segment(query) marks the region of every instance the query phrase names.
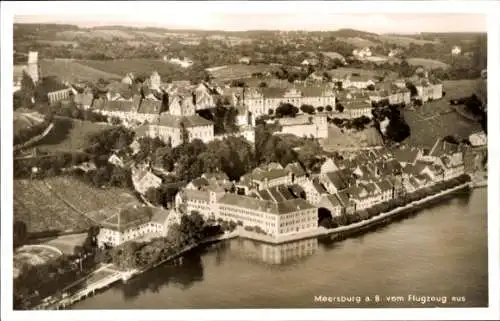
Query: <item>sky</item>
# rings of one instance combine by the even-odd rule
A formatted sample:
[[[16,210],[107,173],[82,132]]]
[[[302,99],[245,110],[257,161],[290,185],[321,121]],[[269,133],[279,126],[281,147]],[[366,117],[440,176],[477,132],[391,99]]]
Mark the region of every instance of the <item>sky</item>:
[[[15,15],[14,22],[25,23],[58,23],[73,24],[83,27],[114,25],[121,25],[141,27],[155,27],[234,31],[251,30],[334,30],[344,28],[349,28],[379,33],[457,32],[487,32],[487,20],[485,15],[480,13],[437,13],[432,2],[421,3],[410,1],[408,6],[395,5],[387,6],[382,5],[374,6],[375,2],[369,1],[363,4],[363,8],[370,13],[354,13],[360,10],[359,2],[337,6],[337,2],[324,2],[309,4],[294,1],[273,3],[259,2],[221,2],[212,3],[166,2],[154,2],[139,6],[137,2],[132,5],[128,3],[104,2],[97,9],[95,5],[78,8],[74,5],[66,6],[45,6],[36,11],[37,15],[29,14]],[[450,6],[448,1],[447,10],[460,8],[460,2]],[[407,11],[416,12],[425,11],[421,13],[399,13]],[[99,14],[98,12],[113,12],[113,14]],[[468,12],[474,12],[470,5]],[[107,9],[108,4],[113,7]]]

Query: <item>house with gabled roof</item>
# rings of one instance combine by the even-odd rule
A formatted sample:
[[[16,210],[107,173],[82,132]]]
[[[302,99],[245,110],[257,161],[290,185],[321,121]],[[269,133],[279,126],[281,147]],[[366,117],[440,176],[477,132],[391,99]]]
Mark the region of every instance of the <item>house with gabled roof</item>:
[[[405,146],[401,146],[401,147],[393,150],[393,154],[395,159],[400,163],[402,167],[404,167],[410,164],[413,165],[417,162],[418,159],[422,157],[424,151],[418,148]]]
[[[101,227],[98,234],[97,239],[99,246],[101,247],[105,245],[112,246],[117,246],[125,242],[139,238],[153,231],[150,222],[153,216],[152,208],[147,206],[134,204],[135,205],[127,205],[123,208],[109,209],[114,211],[116,213],[100,223]]]
[[[323,195],[320,200],[316,205],[319,208],[324,208],[330,211],[332,217],[336,217],[342,215],[342,207],[343,207],[341,202],[336,194],[331,194],[327,195]]]
[[[160,187],[162,183],[162,179],[154,174],[146,168],[140,168],[132,167],[132,180],[134,187],[137,192],[141,194],[145,194],[149,188],[156,188]]]
[[[290,172],[292,176],[291,179],[291,183],[297,183],[299,184],[304,181],[307,180],[307,175],[305,170],[300,163],[296,162],[288,164],[284,169]]]

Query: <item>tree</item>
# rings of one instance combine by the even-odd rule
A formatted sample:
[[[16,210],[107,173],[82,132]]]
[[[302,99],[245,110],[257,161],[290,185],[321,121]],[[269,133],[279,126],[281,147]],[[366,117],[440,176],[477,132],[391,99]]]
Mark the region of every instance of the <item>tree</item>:
[[[163,205],[163,196],[160,190],[152,187],[148,189],[145,194],[145,198],[154,205],[156,206]]]
[[[344,107],[341,103],[337,102],[335,108],[336,111],[340,113],[342,113],[344,111]]]
[[[26,224],[22,221],[16,220],[13,225],[13,239],[14,247],[17,247],[23,244],[27,238],[28,234],[27,232],[27,228]]]
[[[316,113],[315,112],[315,110],[313,106],[311,105],[303,104],[300,108],[301,111],[305,113],[312,114]]]
[[[407,81],[405,85],[408,90],[409,88],[411,95],[411,97],[415,97],[418,96],[418,92],[415,86],[412,82]]]
[[[319,112],[323,112],[324,108],[325,107],[320,106],[315,109]]]
[[[268,87],[268,86],[266,82],[261,82],[259,85],[260,88],[263,88]]]
[[[332,112],[333,110],[333,109],[331,105],[327,105],[325,108],[326,111],[328,112]]]
[[[276,110],[276,116],[281,117],[286,116],[291,117],[295,117],[298,112],[299,111],[297,107],[293,106],[292,104],[286,103],[281,103],[277,109]]]
[[[274,110],[273,109],[269,109],[268,112],[269,115],[273,115],[274,114]]]

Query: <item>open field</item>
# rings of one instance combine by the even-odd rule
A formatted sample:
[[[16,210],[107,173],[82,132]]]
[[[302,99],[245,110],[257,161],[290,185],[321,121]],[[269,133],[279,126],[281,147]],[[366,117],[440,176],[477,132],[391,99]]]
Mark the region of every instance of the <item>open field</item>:
[[[335,38],[339,41],[341,41],[352,45],[359,48],[368,47],[372,47],[377,45],[377,43],[367,39],[359,37],[351,37],[345,38],[339,37],[341,38]]]
[[[251,77],[253,73],[259,73],[271,72],[278,69],[272,66],[263,64],[255,65],[249,65],[235,64],[233,65],[228,65],[223,68],[211,71],[213,77],[219,80],[226,80],[247,78]]]
[[[421,58],[408,58],[407,61],[409,65],[416,66],[421,66],[427,69],[433,69],[442,68],[444,69],[449,68],[449,65],[443,62],[436,60]]]
[[[81,151],[85,146],[86,138],[91,134],[96,133],[113,126],[101,123],[95,123],[88,121],[83,121],[69,118],[59,117],[54,117],[54,127],[51,132],[38,143],[35,147],[42,151],[50,152],[59,151]]]
[[[454,112],[445,113],[450,110],[449,100],[451,99],[469,96],[473,93],[477,84],[477,80],[459,80],[457,81],[447,81],[443,82],[443,86],[446,96],[442,99],[426,103],[421,107],[414,111],[408,110],[404,110],[404,116],[411,129],[411,136],[405,140],[406,143],[424,146],[425,147],[431,147],[437,138],[443,137],[449,135],[454,135],[461,139],[466,138],[473,133],[481,130],[481,126],[477,123],[468,120]]]
[[[105,61],[97,60],[80,60],[79,63],[85,66],[108,73],[121,75],[123,78],[127,73],[142,74],[150,74],[156,70],[162,77],[167,77],[174,73],[178,73],[184,71],[181,67],[169,63],[162,60],[150,59],[120,59],[118,60],[109,60]]]
[[[334,125],[328,125],[328,138],[322,141],[323,148],[327,151],[334,151],[340,149],[363,147],[378,146],[383,144],[382,138],[375,128],[371,127],[359,132],[354,130],[342,130],[345,132],[342,133],[341,129]]]
[[[58,32],[56,36],[60,39],[72,40],[78,37],[98,38],[102,38],[106,40],[111,40],[115,37],[125,39],[132,39],[136,36],[131,32],[127,32],[122,30],[114,29],[93,29],[89,30],[69,31],[64,31]]]
[[[417,45],[423,45],[428,43],[431,44],[436,44],[436,42],[427,40],[422,40],[409,37],[402,36],[388,35],[379,35],[378,38],[383,42],[391,44],[395,44],[399,46],[405,47],[409,47],[410,44],[413,43]]]
[[[55,238],[46,240],[39,244],[51,246],[56,248],[65,254],[70,255],[74,254],[74,250],[75,246],[81,246],[84,242],[87,237],[87,233],[82,233],[78,234],[74,234],[59,236]]]
[[[361,76],[371,77],[375,77],[384,73],[379,70],[373,70],[357,68],[341,67],[342,68],[333,69],[329,70],[328,73],[331,77],[343,77],[348,74],[352,74],[355,73],[360,75]],[[388,71],[388,77],[392,78],[396,78],[397,74],[394,72]]]
[[[62,81],[74,82],[75,81],[96,81],[101,78],[106,79],[122,79],[120,75],[90,67],[73,60],[40,60],[40,67],[41,73],[45,76],[57,76]]]
[[[70,207],[62,200],[54,195],[52,191],[45,185],[45,181],[27,180],[14,180],[14,188],[13,192],[14,196],[14,219],[22,221],[26,224],[28,233],[48,231],[63,231],[75,229],[80,230],[85,229],[89,227],[89,220],[79,213]]]

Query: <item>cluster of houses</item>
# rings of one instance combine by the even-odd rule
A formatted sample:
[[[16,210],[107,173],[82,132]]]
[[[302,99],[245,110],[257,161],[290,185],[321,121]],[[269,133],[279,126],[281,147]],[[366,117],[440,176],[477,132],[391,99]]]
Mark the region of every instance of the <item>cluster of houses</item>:
[[[207,173],[189,183],[176,195],[172,210],[162,210],[155,215],[147,211],[131,211],[135,213],[145,213],[143,218],[130,219],[134,216],[128,212],[120,214],[107,225],[102,227],[102,238],[110,240],[106,244],[116,244],[123,241],[141,237],[149,233],[166,233],[169,225],[179,220],[179,213],[190,213],[197,210],[205,219],[233,221],[242,225],[258,229],[272,237],[277,237],[316,229],[318,225],[318,211],[326,209],[332,216],[349,215],[372,207],[376,205],[457,177],[465,173],[464,152],[460,146],[438,139],[432,148],[426,149],[405,146],[391,150],[383,148],[354,152],[347,156],[326,159],[322,165],[319,173],[310,174],[298,163],[291,163],[284,167],[276,163],[263,165],[241,177],[238,182],[231,182],[225,173]]]

